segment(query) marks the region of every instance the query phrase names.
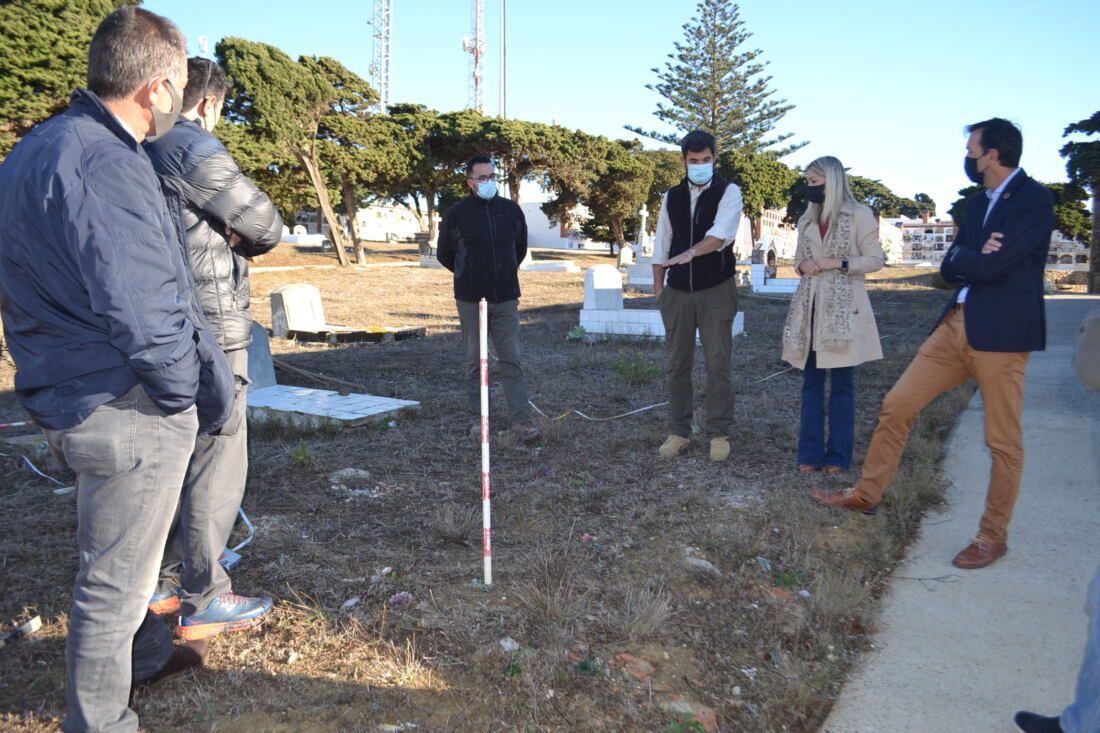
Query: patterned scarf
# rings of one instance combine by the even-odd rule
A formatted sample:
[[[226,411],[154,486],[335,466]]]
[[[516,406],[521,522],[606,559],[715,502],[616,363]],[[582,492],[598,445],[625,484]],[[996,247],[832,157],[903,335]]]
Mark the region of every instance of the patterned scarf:
[[[821,337],[818,342],[818,349],[835,352],[846,352],[854,338],[853,294],[850,276],[842,270],[836,269],[819,274],[818,296],[821,300]],[[812,341],[811,326],[812,320],[811,277],[804,275],[792,300],[783,334],[784,345],[798,353],[808,353]],[[829,228],[823,243],[828,259],[848,260],[852,245],[852,222],[850,213],[842,209],[835,224]],[[810,244],[810,226],[816,226],[816,222],[810,222],[800,230],[796,260],[801,261],[809,258]]]

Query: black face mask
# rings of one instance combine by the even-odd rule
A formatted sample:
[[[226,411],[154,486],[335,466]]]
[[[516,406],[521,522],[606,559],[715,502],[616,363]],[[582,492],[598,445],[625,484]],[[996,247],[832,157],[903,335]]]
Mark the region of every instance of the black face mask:
[[[984,185],[984,177],[983,173],[978,171],[977,164],[977,158],[966,156],[964,159],[964,170],[969,180],[976,184]]]
[[[822,204],[825,199],[825,187],[823,183],[818,185],[808,185],[806,188],[806,197],[807,201],[817,204]]]

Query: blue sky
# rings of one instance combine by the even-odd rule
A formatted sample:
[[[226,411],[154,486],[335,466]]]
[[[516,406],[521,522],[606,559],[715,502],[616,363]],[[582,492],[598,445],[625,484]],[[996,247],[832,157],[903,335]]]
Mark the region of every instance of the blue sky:
[[[739,5],[753,46],[762,49],[777,95],[796,105],[780,126],[810,144],[785,160],[794,166],[820,155],[835,154],[856,174],[880,179],[901,195],[929,192],[944,212],[966,180],[962,171],[966,123],[998,115],[1021,124],[1025,140],[1023,166],[1039,180],[1065,180],[1064,162],[1058,155],[1064,126],[1095,113],[1100,97],[1092,50],[1100,23],[1100,3],[1093,0],[954,0],[932,0],[911,4],[864,0],[746,0]],[[657,95],[646,89],[695,10],[695,1],[673,0],[643,4],[633,0],[508,0],[508,116],[563,125],[609,136],[626,137],[625,123],[653,129]],[[146,0],[145,7],[176,20],[196,53],[198,36],[209,37],[211,52],[217,39],[231,34],[276,45],[291,55],[331,55],[366,77],[371,63],[371,0],[317,0],[307,3],[278,0]],[[422,103],[444,111],[467,104],[468,59],[460,40],[471,33],[470,0],[394,0],[392,101]],[[498,111],[499,0],[486,0],[486,108],[492,115]]]

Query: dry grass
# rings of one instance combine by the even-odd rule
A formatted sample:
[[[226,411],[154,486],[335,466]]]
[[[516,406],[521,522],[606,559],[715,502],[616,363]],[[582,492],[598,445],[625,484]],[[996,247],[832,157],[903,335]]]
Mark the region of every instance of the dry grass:
[[[661,344],[612,342],[590,345],[566,340],[582,300],[583,274],[523,274],[523,338],[532,400],[547,413],[542,444],[524,447],[493,424],[495,586],[481,588],[479,453],[457,380],[461,349],[447,272],[401,267],[260,272],[253,279],[255,316],[268,323],[267,293],[280,284],[309,280],[321,289],[330,323],[425,326],[425,339],[373,346],[335,347],[275,342],[276,355],[299,367],[364,385],[371,393],[420,400],[423,410],[391,427],[303,434],[273,426],[251,432],[249,486],[244,505],[258,532],[233,580],[239,593],[272,593],[279,601],[273,618],[258,630],[215,639],[207,669],[139,696],[142,723],[157,731],[367,731],[410,723],[431,731],[669,731],[677,718],[659,707],[661,694],[679,694],[716,709],[722,730],[811,731],[820,724],[873,626],[877,597],[925,510],[941,497],[944,438],[970,393],[950,394],[930,407],[918,422],[897,480],[878,519],[842,516],[812,505],[805,496],[819,481],[840,488],[853,478],[802,477],[794,471],[800,375],[778,360],[786,302],[743,294],[748,334],[735,342],[733,373],[737,398],[732,460],[711,464],[701,439],[679,461],[661,461],[655,452],[665,433],[663,408],[613,422],[587,422],[565,412],[571,408],[600,417],[666,400],[663,378],[645,379],[664,359]],[[46,626],[35,637],[0,651],[0,729],[47,731],[62,712],[65,621],[76,563],[74,503],[11,456],[0,458],[0,622],[41,614]],[[872,279],[871,292],[887,358],[858,369],[857,466],[862,460],[882,397],[912,357],[944,299],[924,272],[889,270]],[[335,492],[327,477],[343,467],[369,471],[364,492]],[[610,664],[623,651],[643,658],[654,667],[649,687]],[[683,566],[686,549],[716,566],[721,576],[702,581]],[[10,392],[0,393],[0,423],[23,418]],[[63,481],[71,478],[42,454],[34,462]],[[0,388],[11,389],[11,368],[0,359]],[[504,655],[498,642],[510,635],[523,649]],[[631,295],[629,307],[652,307],[652,297]],[[277,262],[318,262],[282,251]],[[494,386],[493,415],[504,414],[503,398]],[[280,382],[317,386],[300,377],[280,373]],[[413,259],[396,248],[377,257]],[[390,603],[397,593],[412,594],[407,603]]]

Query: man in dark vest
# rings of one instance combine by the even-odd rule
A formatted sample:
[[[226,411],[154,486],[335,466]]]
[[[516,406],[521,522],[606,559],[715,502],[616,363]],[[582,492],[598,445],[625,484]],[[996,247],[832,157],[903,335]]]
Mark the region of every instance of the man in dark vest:
[[[735,259],[730,246],[736,235],[743,205],[740,187],[715,175],[716,141],[712,134],[697,129],[686,135],[680,144],[687,177],[663,196],[653,254],[654,288],[667,336],[670,434],[658,451],[663,458],[677,457],[690,445],[693,411],[692,373],[697,331],[704,351],[707,375],[704,432],[710,436],[710,459],[724,462],[730,454],[729,436],[733,415],[733,401],[730,380],[733,323],[738,307],[735,279]]]

